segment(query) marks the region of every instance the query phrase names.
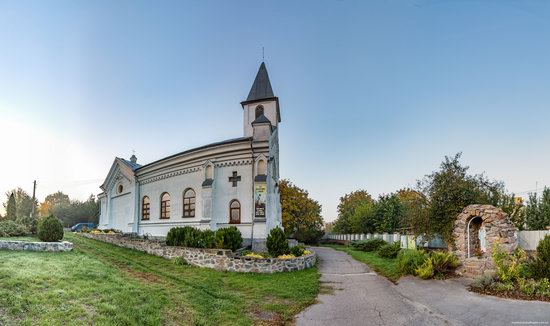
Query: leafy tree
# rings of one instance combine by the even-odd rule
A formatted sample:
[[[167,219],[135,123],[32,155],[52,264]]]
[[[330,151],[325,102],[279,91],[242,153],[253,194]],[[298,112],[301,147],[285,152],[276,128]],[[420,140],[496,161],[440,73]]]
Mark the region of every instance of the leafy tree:
[[[525,222],[528,229],[533,230],[542,230],[546,228],[544,227],[550,226],[550,188],[545,187],[543,191],[542,196],[539,198],[536,193],[529,194],[529,200],[527,205],[525,208]]]
[[[15,218],[19,218],[28,217],[31,215],[33,208],[37,208],[37,201],[34,199],[34,203],[31,196],[25,191],[21,188],[18,188],[11,191],[6,192],[6,196],[8,199],[8,204],[9,204],[11,196],[13,195],[15,199],[15,212],[16,210]],[[8,205],[5,205],[7,211]]]
[[[7,213],[6,218],[9,220],[15,221],[15,220],[17,217],[17,212],[16,203],[15,194],[13,191],[10,195],[9,193],[8,202],[6,206],[6,211]]]
[[[458,214],[467,206],[473,204],[497,204],[502,190],[502,184],[497,182],[491,182],[483,175],[472,175],[468,174],[469,167],[461,165],[460,161],[461,153],[457,153],[454,157],[446,157],[440,166],[440,170],[424,177],[424,179],[418,182],[418,187],[428,199],[428,216],[427,235],[432,236],[437,234],[441,235],[447,243],[453,243],[452,232],[454,222]]]
[[[87,201],[72,200],[69,205],[65,203],[56,204],[49,209],[50,213],[58,217],[62,221],[64,225],[68,227],[81,222],[90,222],[97,223],[99,218],[99,202],[97,202],[94,195],[90,195]]]
[[[352,224],[352,220],[354,215],[359,207],[368,203],[373,204],[374,202],[372,198],[367,191],[363,190],[358,190],[345,195],[346,196],[340,198],[340,203],[338,206],[338,217],[334,224],[334,228],[335,232],[344,233],[349,233],[353,232]]]
[[[396,193],[403,207],[403,218],[401,222],[401,229],[409,230],[414,234],[427,234],[428,216],[428,202],[426,197],[422,192],[408,188],[403,188]]]
[[[40,206],[40,210],[41,216],[46,217],[44,216],[49,216],[49,211],[52,207],[57,206],[67,206],[71,204],[71,202],[69,196],[60,191],[55,192],[57,193],[50,194],[46,197],[44,201]]]
[[[321,205],[316,201],[310,198],[308,192],[296,186],[286,179],[281,181],[279,186],[282,205],[282,215],[283,225],[286,235],[294,237],[300,242],[311,243],[317,242],[324,234],[323,228],[324,224],[321,214]]]
[[[375,220],[379,222],[375,230],[378,232],[389,232],[387,233],[393,232],[399,228],[404,215],[404,208],[397,195],[395,193],[390,195],[381,195],[375,205]]]
[[[365,233],[372,233],[376,232],[378,224],[380,224],[378,220],[376,220],[375,209],[375,202],[365,202],[357,207],[350,218],[350,233],[358,233],[362,234]]]

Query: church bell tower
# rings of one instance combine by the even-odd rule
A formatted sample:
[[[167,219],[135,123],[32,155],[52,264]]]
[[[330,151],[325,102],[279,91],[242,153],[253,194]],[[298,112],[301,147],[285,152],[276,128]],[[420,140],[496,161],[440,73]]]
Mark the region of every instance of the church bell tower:
[[[254,137],[254,124],[265,124],[270,123],[272,127],[277,127],[278,123],[281,122],[279,103],[279,99],[274,95],[269,78],[265,63],[262,62],[248,96],[246,100],[241,103],[243,109],[244,127],[244,137]]]

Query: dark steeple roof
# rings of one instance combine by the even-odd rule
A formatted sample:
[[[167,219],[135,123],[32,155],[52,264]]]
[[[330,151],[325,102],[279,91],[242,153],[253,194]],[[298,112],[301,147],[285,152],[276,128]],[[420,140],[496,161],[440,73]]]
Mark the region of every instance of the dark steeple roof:
[[[264,62],[262,62],[255,79],[246,101],[252,101],[264,99],[273,98],[274,96],[273,92],[266,67]]]

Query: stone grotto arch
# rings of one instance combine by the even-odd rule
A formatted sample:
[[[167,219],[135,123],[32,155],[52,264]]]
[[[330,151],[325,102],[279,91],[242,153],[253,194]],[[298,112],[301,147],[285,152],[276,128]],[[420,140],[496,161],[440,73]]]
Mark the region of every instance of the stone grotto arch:
[[[500,249],[510,253],[514,251],[518,246],[517,229],[513,224],[507,214],[499,208],[489,205],[470,205],[465,208],[457,217],[455,221],[452,235],[455,243],[448,248],[459,258],[462,264],[456,272],[460,274],[471,277],[482,275],[486,272],[490,272],[494,270],[494,263],[492,257],[493,247],[496,242]]]

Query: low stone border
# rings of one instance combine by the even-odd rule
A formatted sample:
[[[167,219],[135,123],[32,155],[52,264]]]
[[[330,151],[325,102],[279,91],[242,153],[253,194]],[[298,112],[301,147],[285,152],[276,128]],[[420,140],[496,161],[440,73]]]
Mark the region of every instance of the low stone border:
[[[314,252],[308,255],[289,259],[261,258],[247,257],[236,256],[231,250],[221,249],[205,249],[169,246],[162,241],[129,238],[118,235],[80,233],[84,237],[110,243],[122,247],[141,251],[153,255],[169,259],[178,257],[182,257],[190,264],[195,266],[211,268],[218,270],[237,272],[268,273],[282,272],[302,270],[314,266],[316,261],[316,253]]]
[[[10,240],[0,240],[0,250],[5,249],[3,250],[26,251],[39,251],[60,252],[71,251],[73,248],[73,243],[65,241],[61,242],[30,242]]]

